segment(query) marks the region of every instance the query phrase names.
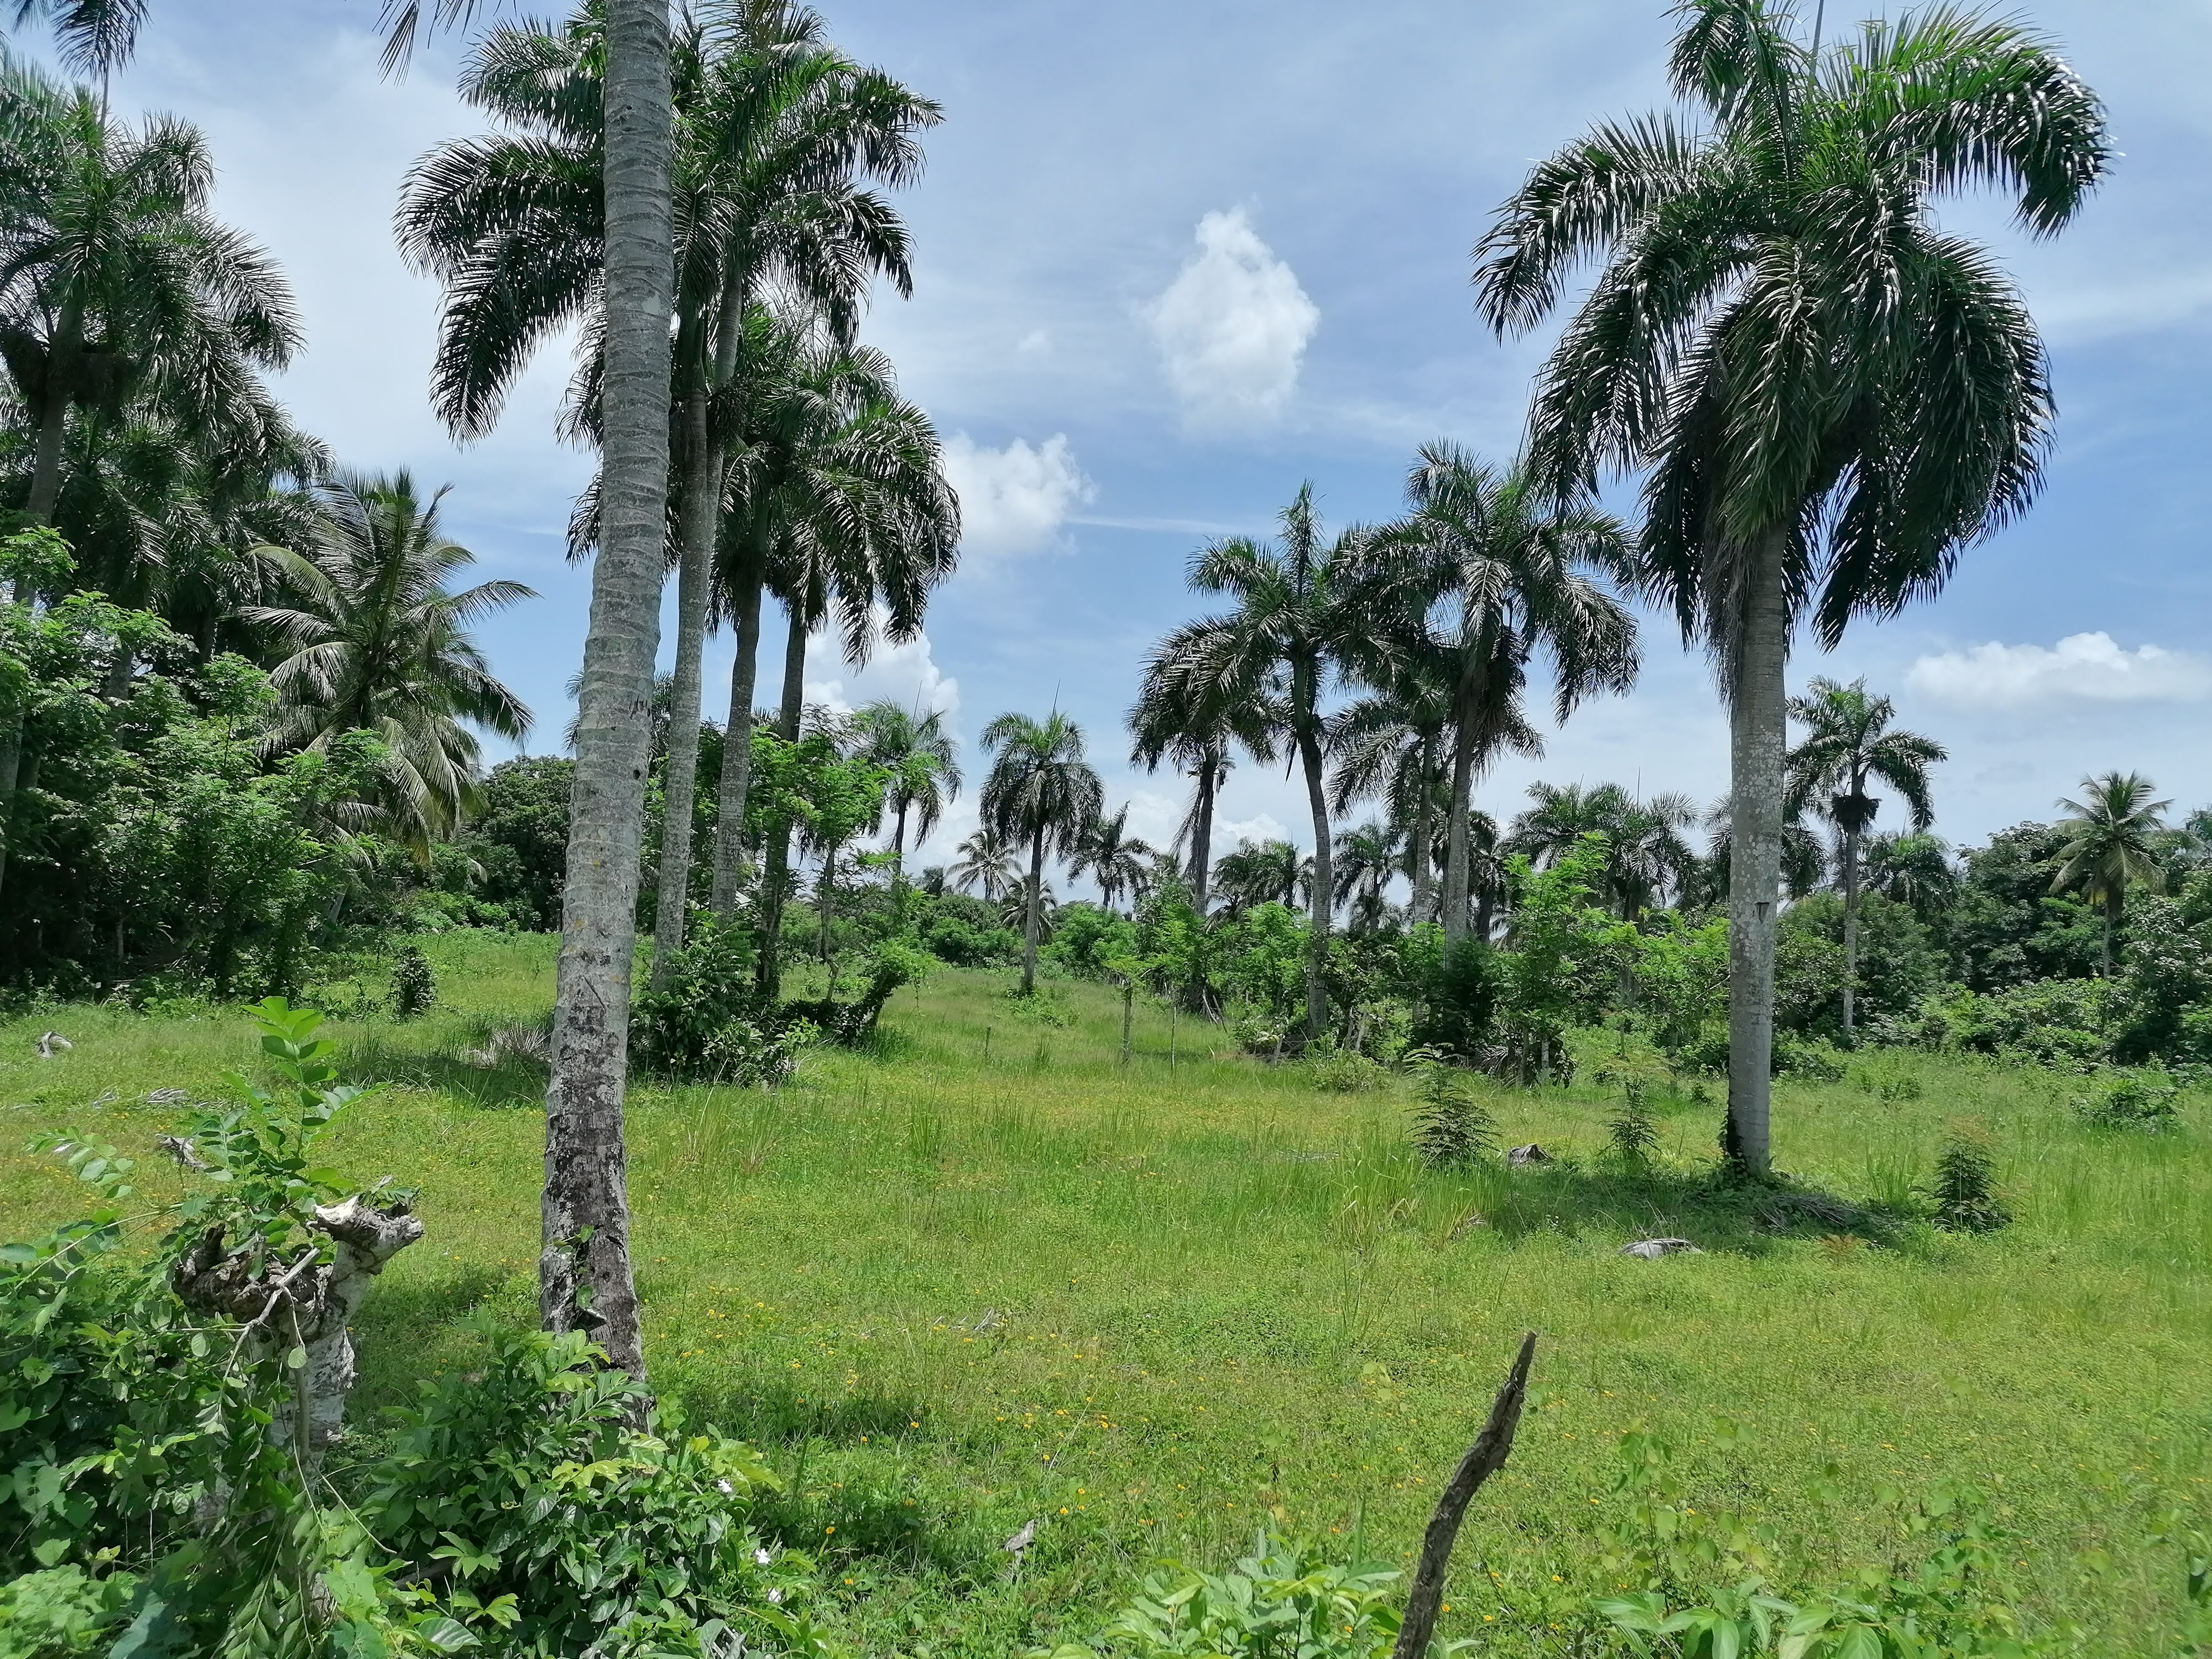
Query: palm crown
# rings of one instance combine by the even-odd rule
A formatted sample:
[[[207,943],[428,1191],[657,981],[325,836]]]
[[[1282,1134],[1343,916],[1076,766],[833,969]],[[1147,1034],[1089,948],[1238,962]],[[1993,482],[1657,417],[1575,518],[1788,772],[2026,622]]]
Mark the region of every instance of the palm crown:
[[[2155,786],[2140,774],[2112,772],[2082,780],[2081,799],[2062,799],[2057,804],[2073,815],[2060,824],[2067,837],[2058,851],[2061,865],[2053,879],[2053,890],[2079,889],[2103,910],[2102,971],[2110,975],[2112,930],[2123,914],[2126,890],[2132,884],[2156,892],[2165,884],[2155,847],[2170,800],[2153,799]]]
[[[994,758],[982,790],[981,804],[985,820],[1008,842],[1029,846],[1031,863],[1025,879],[1028,897],[1023,990],[1033,991],[1044,858],[1049,851],[1068,855],[1079,850],[1085,833],[1098,817],[1102,791],[1097,774],[1086,762],[1081,728],[1057,710],[1042,722],[1016,712],[1000,715],[986,726],[981,742]]]

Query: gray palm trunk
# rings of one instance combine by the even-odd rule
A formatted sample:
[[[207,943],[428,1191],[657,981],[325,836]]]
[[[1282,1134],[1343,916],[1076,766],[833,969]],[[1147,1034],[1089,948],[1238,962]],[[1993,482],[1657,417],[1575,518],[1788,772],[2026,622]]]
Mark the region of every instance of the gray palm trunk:
[[[23,711],[18,708],[0,717],[0,891],[4,890],[14,810],[24,744],[25,722]]]
[[[1218,758],[1210,752],[1202,756],[1198,769],[1197,799],[1192,833],[1193,895],[1194,909],[1202,918],[1207,902],[1211,841],[1218,770]]]
[[[34,445],[32,477],[25,506],[25,513],[33,524],[50,525],[58,504],[70,392],[75,384],[82,350],[83,306],[74,295],[64,302],[50,350],[43,410]]]
[[[670,321],[673,310],[670,23],[666,0],[608,0],[606,10],[605,356],[601,532],[580,688],[545,1147],[540,1267],[540,1318],[551,1331],[587,1331],[617,1368],[643,1379],[642,1333],[629,1256],[623,1111],[640,842],[664,568],[669,455]]]
[[[1845,1046],[1851,1046],[1855,1028],[1855,1004],[1861,880],[1859,855],[1861,832],[1855,829],[1846,829],[1843,836],[1843,872],[1844,902],[1843,942],[1844,958],[1842,993],[1842,1028]]]
[[[1431,908],[1432,826],[1432,791],[1428,787],[1429,772],[1431,763],[1431,738],[1422,737],[1417,757],[1417,775],[1422,792],[1408,853],[1411,919],[1415,925],[1429,920]]]
[[[1309,1039],[1318,1039],[1328,1028],[1328,1002],[1324,972],[1333,915],[1333,876],[1329,813],[1323,779],[1322,750],[1318,738],[1310,731],[1300,734],[1297,744],[1305,778],[1316,842],[1312,886],[1310,902],[1310,925],[1307,969],[1307,1026]]]
[[[720,423],[710,420],[710,397],[727,385],[735,368],[737,326],[742,312],[738,285],[732,281],[723,294],[710,382],[692,386],[684,404],[684,488],[680,528],[677,647],[664,786],[664,815],[657,897],[652,981],[656,989],[665,984],[672,958],[683,945],[689,904],[693,822],[702,695],[702,663],[726,450]]]
[[[1789,626],[1782,561],[1788,532],[1784,529],[1765,535],[1747,560],[1747,586],[1735,650],[1731,706],[1731,781],[1729,1082],[1727,1148],[1732,1159],[1750,1172],[1763,1174],[1770,1165],[1771,1077],[1787,722],[1784,678]]]
[[[758,984],[770,1000],[780,994],[781,929],[791,865],[793,825],[787,818],[769,827],[762,894],[762,924],[758,958]],[[795,604],[790,606],[777,733],[787,742],[797,741],[803,706],[803,678],[808,629],[802,611]]]
[[[1040,826],[1032,836],[1032,858],[1027,889],[1024,919],[1024,957],[1021,992],[1024,996],[1033,995],[1040,921],[1042,867],[1046,837],[1046,830]]]
[[[763,585],[757,572],[749,568],[740,575],[737,601],[735,654],[720,782],[710,908],[717,917],[726,919],[735,908],[744,866],[744,828],[750,781],[752,708],[757,684]]]
[[[1472,784],[1474,758],[1473,736],[1455,733],[1454,738],[1449,804],[1448,817],[1443,909],[1443,923],[1447,939],[1455,943],[1467,935],[1471,878],[1469,852]]]

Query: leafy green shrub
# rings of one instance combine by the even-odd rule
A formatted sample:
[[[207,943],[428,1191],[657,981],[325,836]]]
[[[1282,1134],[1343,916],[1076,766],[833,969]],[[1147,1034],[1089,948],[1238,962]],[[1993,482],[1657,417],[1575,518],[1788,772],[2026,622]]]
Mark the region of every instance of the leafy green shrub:
[[[1650,1108],[1648,1088],[1641,1080],[1631,1079],[1625,1086],[1623,1103],[1613,1110],[1607,1121],[1607,1146],[1624,1165],[1638,1170],[1646,1167],[1658,1147],[1660,1139],[1657,1126]]]
[[[981,967],[1007,963],[1018,960],[1023,947],[1020,934],[1002,927],[981,927],[956,915],[943,915],[932,918],[920,932],[921,943],[933,957],[957,967]]]
[[[2100,1127],[2160,1132],[2176,1126],[2180,1088],[2161,1073],[2148,1074],[2123,1074],[2072,1100],[2072,1109],[2087,1122]]]
[[[1480,1063],[1492,1043],[1503,989],[1503,974],[1496,954],[1487,944],[1467,935],[1455,944],[1446,941],[1440,927],[1420,927],[1407,941],[1404,956],[1413,1009],[1409,1042],[1472,1063]]]
[[[1847,1074],[1847,1066],[1842,1053],[1827,1041],[1777,1033],[1772,1044],[1771,1070],[1775,1076],[1789,1076],[1808,1081],[1842,1082]]]
[[[2078,1072],[2089,1071],[2109,1057],[2110,1044],[2106,1035],[2109,982],[2097,980],[2043,980],[1989,994],[1960,988],[1923,999],[1913,1013],[1873,1021],[1866,1033],[1871,1042],[1915,1046],[1936,1050],[1989,1054],[2017,1061]]]
[[[393,1411],[397,1431],[390,1449],[366,1474],[360,1509],[369,1531],[403,1559],[446,1576],[505,1626],[494,1648],[518,1654],[593,1652],[606,1656],[732,1652],[738,1637],[805,1654],[827,1649],[797,1604],[813,1568],[807,1557],[768,1547],[746,1523],[755,1496],[780,1484],[751,1449],[714,1433],[688,1434],[674,1410],[644,1408],[641,1387],[596,1363],[602,1358],[580,1334],[512,1332],[480,1320],[475,1327],[488,1351],[478,1370],[422,1384],[419,1403]]]
[[[1381,1088],[1390,1074],[1385,1066],[1350,1046],[1340,1045],[1334,1036],[1327,1036],[1307,1047],[1301,1059],[1317,1089],[1325,1092],[1350,1094]]]
[[[72,1659],[108,1648],[118,1626],[129,1620],[140,1581],[130,1572],[117,1572],[105,1578],[92,1577],[79,1566],[70,1565],[32,1572],[0,1585],[0,1659]]]
[[[1498,1136],[1493,1115],[1449,1066],[1432,1060],[1423,1067],[1420,1086],[1420,1104],[1416,1112],[1413,1136],[1414,1146],[1423,1163],[1433,1169],[1462,1170],[1495,1153]]]
[[[1996,1230],[2008,1224],[2012,1218],[1999,1200],[1996,1185],[1994,1156],[1984,1136],[1972,1126],[1954,1126],[1939,1153],[1933,1194],[1936,1224],[1947,1230],[1979,1232]]]
[[[839,1002],[832,997],[787,1003],[781,1012],[782,1020],[804,1022],[830,1041],[849,1047],[863,1044],[872,1036],[890,997],[900,988],[925,980],[935,966],[932,956],[899,939],[884,939],[873,945],[860,970],[860,994],[854,1002]]]
[[[1262,1533],[1252,1552],[1226,1574],[1209,1574],[1174,1561],[1162,1565],[1092,1644],[1068,1644],[1049,1652],[1049,1659],[1168,1659],[1169,1656],[1205,1656],[1208,1659],[1380,1659],[1392,1649],[1401,1620],[1392,1603],[1398,1572],[1380,1566],[1334,1563],[1313,1544],[1281,1545]],[[1048,1650],[1035,1650],[1036,1659],[1046,1659]]]
[[[404,1021],[416,1017],[428,1010],[436,1000],[435,974],[422,950],[411,945],[403,946],[396,954],[392,981],[393,1011],[396,1018]]]
[[[642,1067],[674,1077],[714,1080],[744,1086],[775,1086],[787,1079],[815,1031],[811,1024],[787,1019],[762,1000],[754,983],[752,937],[742,925],[708,920],[674,957],[662,985],[636,998],[629,1035],[632,1058]]]

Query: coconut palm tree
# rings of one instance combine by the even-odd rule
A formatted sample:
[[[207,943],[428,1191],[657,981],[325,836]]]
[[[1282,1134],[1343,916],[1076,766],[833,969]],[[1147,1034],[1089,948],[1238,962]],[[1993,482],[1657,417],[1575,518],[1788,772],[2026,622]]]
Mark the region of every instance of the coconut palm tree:
[[[954,861],[946,869],[946,878],[954,890],[964,893],[979,890],[986,902],[997,904],[1016,890],[1021,878],[1016,858],[1007,839],[987,823],[956,847]]]
[[[1911,908],[1924,923],[1941,915],[1955,899],[1959,885],[1958,873],[1947,843],[1931,834],[1875,834],[1868,840],[1863,851],[1865,889]]]
[[[1230,597],[1233,611],[1180,627],[1158,646],[1156,655],[1194,698],[1266,711],[1279,745],[1291,753],[1304,775],[1316,844],[1307,968],[1307,1024],[1316,1038],[1327,1026],[1326,955],[1331,921],[1330,812],[1324,769],[1331,728],[1322,700],[1340,671],[1346,647],[1360,631],[1352,600],[1368,537],[1357,528],[1325,540],[1309,483],[1282,513],[1280,541],[1270,544],[1242,536],[1215,541],[1200,552],[1191,563],[1190,583],[1196,591]]]
[[[1842,1028],[1846,1045],[1854,1036],[1857,927],[1861,893],[1861,843],[1879,811],[1881,800],[1869,793],[1868,784],[1877,778],[1893,787],[1905,803],[1912,830],[1924,833],[1933,822],[1929,769],[1948,757],[1942,745],[1921,734],[1889,729],[1895,712],[1890,698],[1869,693],[1863,678],[1846,686],[1827,678],[1815,678],[1804,694],[1790,701],[1790,714],[1809,728],[1808,734],[1786,757],[1785,813],[1793,817],[1809,807],[1827,817],[1838,830],[1843,892],[1844,968],[1842,993]]]
[[[1529,463],[1547,488],[1572,496],[1609,467],[1644,473],[1644,584],[1715,657],[1733,728],[1729,1146],[1742,1165],[1766,1168],[1775,942],[1787,743],[1784,665],[1793,627],[1803,617],[1832,645],[1856,614],[1887,614],[1941,587],[1961,548],[2026,508],[2036,488],[2054,414],[2042,344],[2013,283],[1981,247],[1936,224],[1929,204],[1940,193],[1989,187],[2007,195],[2033,235],[2062,229],[2105,172],[2112,155],[2102,105],[2049,46],[2020,25],[1945,5],[1862,27],[1822,50],[1801,42],[1790,0],[1685,0],[1668,68],[1675,95],[1700,112],[1695,125],[1665,113],[1600,125],[1538,167],[1500,211],[1478,252],[1477,290],[1484,316],[1503,335],[1530,330],[1561,305],[1570,272],[1594,259],[1602,269],[1541,371],[1530,417]]]
[[[1499,472],[1453,444],[1425,445],[1407,482],[1410,515],[1378,538],[1382,609],[1407,616],[1413,637],[1415,655],[1449,698],[1449,803],[1442,914],[1448,937],[1458,939],[1468,926],[1468,823],[1474,779],[1503,748],[1539,748],[1521,705],[1532,660],[1549,658],[1555,717],[1563,722],[1588,695],[1632,686],[1638,668],[1634,621],[1609,584],[1628,561],[1628,538],[1618,521],[1583,501],[1556,500],[1525,468]]]
[[[2061,861],[2051,884],[2054,891],[2078,890],[2103,911],[2100,974],[2111,976],[2112,933],[2122,917],[2127,889],[2135,885],[2156,893],[2165,886],[2164,872],[2156,858],[2157,839],[2166,828],[2162,816],[2171,800],[2152,799],[2155,786],[2140,774],[2114,771],[2082,780],[2081,799],[2063,799],[2057,804],[2071,814],[2057,826],[2067,835],[2057,854]]]
[[[1045,858],[1048,851],[1068,856],[1079,848],[1085,830],[1098,817],[1102,791],[1097,775],[1086,762],[1081,729],[1068,717],[1054,710],[1042,723],[1018,713],[1002,714],[985,728],[981,742],[994,758],[981,796],[983,817],[1007,842],[1027,846],[1030,864],[1025,878],[1024,960],[1021,989],[1024,995],[1033,994]]]
[[[903,907],[903,861],[910,817],[913,821],[916,844],[925,841],[938,823],[948,802],[957,798],[963,782],[954,740],[945,728],[943,710],[923,714],[888,700],[878,700],[856,711],[854,723],[856,757],[890,772],[887,796],[894,820],[892,845],[895,903]]]
[[[168,117],[149,118],[136,132],[108,118],[102,99],[88,89],[64,88],[20,59],[0,65],[0,349],[34,439],[23,509],[33,523],[51,523],[63,485],[66,440],[74,416],[118,419],[133,405],[156,410],[198,438],[202,453],[261,453],[279,447],[292,430],[258,375],[285,366],[300,343],[301,330],[285,280],[265,252],[211,214],[215,167],[199,130]]]
[[[1111,912],[1118,897],[1127,894],[1133,907],[1149,871],[1153,848],[1146,840],[1127,834],[1128,805],[1125,803],[1115,814],[1097,816],[1082,835],[1068,859],[1071,877],[1091,876],[1099,886],[1103,907]]]
[[[367,730],[385,743],[391,793],[384,804],[399,833],[424,856],[430,840],[453,831],[473,792],[479,756],[470,723],[519,742],[529,731],[529,712],[489,671],[468,625],[536,593],[523,584],[496,580],[454,592],[449,583],[475,556],[446,536],[440,514],[444,489],[424,500],[404,470],[386,476],[342,475],[314,490],[319,513],[313,538],[301,550],[264,550],[290,594],[288,605],[246,606],[245,617],[271,630],[289,650],[271,675],[280,700],[266,742],[276,753],[323,748],[349,732]]]

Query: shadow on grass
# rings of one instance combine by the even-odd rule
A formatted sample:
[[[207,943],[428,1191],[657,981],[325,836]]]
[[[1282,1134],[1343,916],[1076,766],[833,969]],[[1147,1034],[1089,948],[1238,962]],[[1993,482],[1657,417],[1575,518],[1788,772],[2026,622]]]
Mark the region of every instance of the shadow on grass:
[[[1751,1255],[1764,1254],[1780,1240],[1846,1236],[1872,1243],[1892,1243],[1903,1219],[1780,1176],[1763,1182],[1742,1178],[1722,1165],[1686,1170],[1656,1164],[1588,1165],[1564,1159],[1499,1173],[1491,1200],[1481,1211],[1482,1222],[1508,1243],[1540,1232],[1621,1232],[1632,1240],[1666,1237],[1686,1238],[1703,1249]]]
[[[365,1421],[376,1407],[411,1400],[420,1381],[476,1353],[477,1340],[459,1327],[462,1320],[507,1288],[512,1274],[479,1264],[458,1263],[433,1278],[381,1279],[355,1322],[354,1333],[362,1371],[354,1405]]]
[[[402,1047],[380,1036],[371,1036],[352,1046],[343,1059],[349,1079],[362,1084],[389,1083],[436,1091],[486,1109],[512,1109],[544,1104],[550,1070],[544,1059],[502,1041],[509,1027],[488,1027],[465,1041],[427,1051]]]

